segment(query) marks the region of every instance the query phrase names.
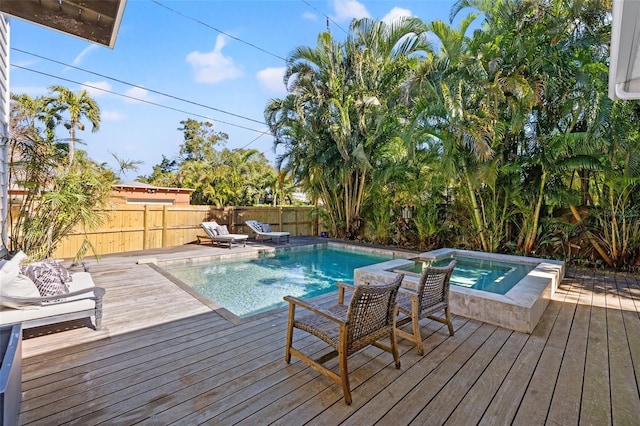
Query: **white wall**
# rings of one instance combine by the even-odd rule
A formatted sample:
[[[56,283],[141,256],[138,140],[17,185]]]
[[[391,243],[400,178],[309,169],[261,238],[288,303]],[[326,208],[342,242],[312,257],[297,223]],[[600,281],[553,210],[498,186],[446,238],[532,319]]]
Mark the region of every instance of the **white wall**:
[[[2,238],[0,240],[0,251],[4,252],[7,233],[7,212],[8,190],[8,150],[10,99],[9,76],[10,29],[9,18],[0,13],[0,230]]]

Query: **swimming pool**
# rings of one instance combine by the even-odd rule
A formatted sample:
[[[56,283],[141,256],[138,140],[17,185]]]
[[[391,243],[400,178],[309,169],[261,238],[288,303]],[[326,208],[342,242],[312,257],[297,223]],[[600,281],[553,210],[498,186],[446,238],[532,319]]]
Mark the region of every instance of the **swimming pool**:
[[[163,266],[164,270],[190,286],[199,293],[214,301],[238,317],[243,318],[286,305],[282,297],[289,295],[301,298],[309,298],[337,290],[333,282],[340,281],[353,284],[354,269],[392,259],[393,254],[385,255],[375,253],[350,250],[322,245],[292,250],[284,250],[263,254],[257,258],[238,260],[215,261],[203,263],[169,265]]]
[[[502,260],[459,255],[432,260],[422,259],[410,259],[415,262],[395,269],[404,270],[420,274],[428,266],[444,267],[448,265],[451,260],[455,258],[456,265],[450,279],[450,284],[498,294],[505,294],[534,269],[538,265],[526,263],[510,262]]]

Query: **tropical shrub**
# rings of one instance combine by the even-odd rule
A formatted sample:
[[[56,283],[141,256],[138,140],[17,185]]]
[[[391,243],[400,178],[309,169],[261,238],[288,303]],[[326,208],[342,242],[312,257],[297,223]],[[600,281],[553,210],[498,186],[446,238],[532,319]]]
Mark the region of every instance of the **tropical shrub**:
[[[8,240],[3,244],[12,251],[23,250],[33,261],[49,257],[63,237],[72,231],[86,232],[99,226],[104,220],[102,211],[108,206],[112,184],[117,181],[113,171],[88,159],[84,151],[70,148],[79,140],[74,135],[71,140],[58,140],[55,136],[55,127],[63,120],[59,114],[64,108],[59,98],[54,103],[47,97],[33,99],[26,95],[12,95],[11,118],[9,145],[9,182],[12,189],[25,192],[23,198],[10,203],[8,222]],[[86,238],[75,257],[80,258],[92,247]],[[77,115],[72,128],[82,129],[78,122],[83,118]],[[94,111],[89,114],[95,119]]]

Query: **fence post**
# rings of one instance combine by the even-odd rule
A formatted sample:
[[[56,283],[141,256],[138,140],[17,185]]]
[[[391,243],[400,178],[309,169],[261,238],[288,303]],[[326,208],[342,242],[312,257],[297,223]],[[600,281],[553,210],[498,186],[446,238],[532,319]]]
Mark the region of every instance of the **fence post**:
[[[161,247],[166,247],[168,229],[167,228],[167,205],[163,205],[162,218],[162,236]]]
[[[231,233],[237,233],[237,231],[235,225],[235,216],[236,208],[235,206],[231,206],[230,211],[228,216],[229,224],[229,228],[231,229]]]
[[[143,229],[143,249],[148,249],[149,244],[148,243],[149,226],[148,225],[148,204],[144,204]]]
[[[283,217],[282,219],[283,213],[283,209],[281,206],[279,209],[279,230],[282,231],[283,231]]]

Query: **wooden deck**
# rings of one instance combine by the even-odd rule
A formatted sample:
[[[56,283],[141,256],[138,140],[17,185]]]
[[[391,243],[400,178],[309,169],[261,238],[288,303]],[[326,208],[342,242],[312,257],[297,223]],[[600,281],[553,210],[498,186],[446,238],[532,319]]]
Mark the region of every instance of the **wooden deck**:
[[[104,329],[96,333],[83,322],[68,323],[66,331],[48,334],[50,330],[35,330],[40,336],[23,340],[23,396],[20,424],[256,424],[423,424],[528,424],[564,424],[627,425],[640,424],[640,278],[571,269],[531,336],[454,315],[455,336],[450,337],[441,324],[428,320],[421,322],[426,354],[420,358],[406,341],[400,340],[402,369],[395,369],[390,355],[373,346],[349,358],[353,405],[344,405],[341,388],[295,359],[288,365],[284,360],[286,313],[282,310],[234,325],[189,295],[149,265],[135,263],[141,253],[124,256],[110,256],[90,268],[96,282],[106,288]],[[201,256],[217,248],[192,246],[181,249],[144,253],[162,258]],[[295,336],[298,346],[311,353],[325,353],[326,345],[302,333]],[[329,303],[336,297],[335,293],[317,299]]]

